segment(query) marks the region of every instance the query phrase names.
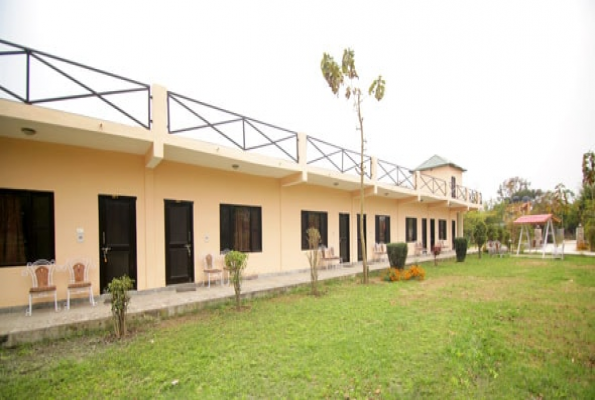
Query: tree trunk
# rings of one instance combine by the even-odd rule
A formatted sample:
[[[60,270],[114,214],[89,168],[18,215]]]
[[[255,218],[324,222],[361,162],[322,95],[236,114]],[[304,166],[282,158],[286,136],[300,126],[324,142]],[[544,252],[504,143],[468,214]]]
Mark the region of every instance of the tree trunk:
[[[241,310],[241,272],[236,269],[233,273],[233,280],[234,290],[236,302],[236,310],[239,311]]]
[[[360,235],[363,270],[363,284],[369,284],[369,273],[367,261],[366,246],[364,223],[364,177],[365,173],[364,166],[364,138],[363,119],[361,113],[361,93],[357,90],[356,97],[356,105],[360,130],[361,147],[360,158]]]

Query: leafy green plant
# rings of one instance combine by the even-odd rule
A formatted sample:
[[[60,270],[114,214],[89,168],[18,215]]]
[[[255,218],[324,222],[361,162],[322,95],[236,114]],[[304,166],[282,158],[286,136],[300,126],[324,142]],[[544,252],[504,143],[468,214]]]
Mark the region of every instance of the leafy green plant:
[[[396,243],[391,243],[387,244],[387,254],[389,259],[390,267],[395,268],[403,269],[405,265],[407,257],[408,251],[408,247],[407,243],[401,242]]]
[[[468,243],[466,238],[462,237],[456,237],[454,240],[456,255],[457,262],[464,262],[467,252],[467,247]]]
[[[317,228],[311,227],[306,232],[309,249],[306,255],[308,259],[310,267],[311,286],[311,290],[313,295],[318,295],[318,266],[320,258],[320,252],[318,249],[320,244],[321,236]]]
[[[241,288],[243,280],[243,272],[247,266],[248,254],[233,250],[225,255],[225,264],[229,271],[230,275],[230,279],[233,284],[234,288],[236,304],[236,308],[238,311],[241,310]]]
[[[134,280],[126,275],[119,278],[114,278],[108,285],[106,290],[110,294],[111,300],[111,308],[114,326],[114,330],[116,337],[120,338],[126,335],[127,331],[126,324],[126,318],[128,306],[131,298],[130,297],[129,291],[133,288]]]
[[[475,227],[474,234],[475,241],[478,247],[478,253],[480,259],[482,251],[481,250],[486,241],[487,237],[487,227],[484,221],[478,221]]]

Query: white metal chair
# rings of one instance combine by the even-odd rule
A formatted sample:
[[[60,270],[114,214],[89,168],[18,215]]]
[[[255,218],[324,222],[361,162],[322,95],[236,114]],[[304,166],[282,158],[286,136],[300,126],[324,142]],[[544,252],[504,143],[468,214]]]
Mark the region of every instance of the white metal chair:
[[[491,240],[487,242],[486,245],[488,252],[489,256],[492,257],[499,254],[496,246],[496,242]]]
[[[32,263],[28,263],[25,270],[23,270],[22,275],[25,276],[30,275],[32,280],[32,286],[29,292],[29,306],[26,315],[31,317],[32,313],[32,299],[35,297],[54,297],[55,311],[58,312],[57,295],[57,291],[56,287],[53,283],[53,274],[55,267],[55,261],[53,260],[40,259]]]
[[[417,256],[426,255],[428,254],[427,249],[423,247],[423,243],[421,242],[416,242],[415,244],[414,255]]]
[[[211,254],[207,254],[204,259],[204,272],[207,277],[209,289],[211,285],[211,278],[214,277],[218,279],[223,286],[223,270],[216,268],[215,269],[213,256]]]
[[[339,256],[335,256],[334,249],[333,245],[331,247],[330,247],[324,251],[324,259],[329,262],[328,263],[328,268],[340,268],[341,266],[341,260]]]
[[[374,260],[377,261],[383,261],[386,259],[388,259],[387,254],[386,244],[382,243],[376,243],[375,242],[373,252],[374,250]]]
[[[73,258],[68,261],[64,267],[68,269],[70,277],[69,283],[67,289],[67,302],[66,309],[70,309],[70,304],[71,294],[88,293],[90,305],[95,306],[96,304],[93,295],[93,288],[92,283],[89,278],[89,271],[92,267],[91,260],[86,258]]]

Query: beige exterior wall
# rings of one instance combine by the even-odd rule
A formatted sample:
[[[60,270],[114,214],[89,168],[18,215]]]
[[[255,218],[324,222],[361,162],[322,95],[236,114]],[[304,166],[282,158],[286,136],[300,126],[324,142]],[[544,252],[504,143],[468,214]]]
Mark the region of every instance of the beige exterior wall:
[[[98,246],[99,238],[98,215],[98,194],[113,194],[137,197],[137,232],[145,232],[145,219],[138,216],[144,214],[144,166],[142,157],[72,147],[61,145],[46,144],[32,141],[0,138],[0,187],[6,189],[15,189],[49,191],[54,193],[55,242],[56,260],[58,264],[66,262],[67,258],[77,256],[91,257],[95,265],[98,265]],[[0,272],[0,280],[3,284],[0,293],[0,307],[26,303],[28,290],[31,284],[30,277],[21,277],[22,267],[1,267]],[[65,298],[68,274],[59,272],[54,274],[60,298]],[[145,265],[145,240],[138,240],[138,265]],[[96,267],[91,273],[91,278],[97,293],[99,286],[99,272]],[[78,227],[84,229],[84,243],[77,243],[76,231]],[[139,267],[139,287],[146,287],[146,282]]]
[[[208,253],[216,255],[220,252],[219,204],[258,206],[262,209],[262,252],[250,254],[246,273],[253,275],[285,272],[309,267],[301,246],[301,210],[326,212],[328,217],[328,244],[339,254],[339,213],[350,215],[350,261],[357,261],[357,218],[359,211],[359,178],[306,163],[307,142],[305,133],[297,135],[299,162],[264,156],[194,139],[167,134],[167,93],[164,87],[152,86],[152,129],[129,126],[0,99],[0,188],[52,192],[54,196],[55,259],[59,265],[76,256],[90,257],[95,266],[90,275],[96,295],[100,293],[99,248],[99,195],[129,196],[136,198],[137,286],[139,290],[164,287],[166,283],[165,252],[165,199],[193,202],[194,256],[194,279],[203,280],[203,258]],[[392,242],[405,241],[405,222],[407,217],[418,218],[418,241],[421,241],[421,218],[435,219],[438,241],[438,219],[447,219],[447,241],[451,242],[451,220],[457,220],[457,231],[462,232],[462,212],[480,206],[463,199],[452,199],[449,193],[445,196],[378,182],[374,177],[366,180],[367,252],[370,260],[375,239],[375,215],[389,215]],[[25,266],[0,267],[0,308],[25,305],[32,279],[21,275]],[[422,172],[450,183],[451,176],[456,176],[457,184],[462,185],[462,171],[450,166]],[[59,299],[65,299],[68,274],[65,270],[54,273]],[[26,127],[36,130],[36,136],[25,136],[21,130]],[[77,229],[84,229],[84,241],[77,241]]]
[[[443,166],[441,167],[420,171],[424,174],[432,176],[440,179],[446,181],[449,185],[453,176],[456,178],[457,185],[462,185],[462,181],[463,173],[460,169],[449,166]]]
[[[98,195],[136,196],[137,262],[138,290],[165,287],[165,229],[164,200],[193,201],[195,269],[195,280],[202,280],[203,257],[208,253],[219,254],[219,204],[262,206],[262,253],[250,253],[247,274],[276,273],[308,268],[307,260],[301,248],[301,210],[319,211],[328,213],[328,245],[339,251],[339,213],[350,214],[350,247],[351,261],[357,261],[357,216],[359,212],[359,197],[356,192],[303,184],[284,187],[279,179],[248,175],[235,171],[224,171],[164,161],[153,169],[146,168],[143,156],[37,142],[25,139],[0,138],[0,188],[49,191],[54,193],[56,262],[63,265],[69,257],[80,256],[91,257],[95,266],[91,273],[95,294],[99,294],[99,242]],[[418,217],[418,238],[421,242],[421,218],[436,219],[436,235],[438,235],[438,219],[447,219],[447,238],[451,238],[450,221],[457,218],[457,213],[445,208],[432,208],[418,202],[399,205],[398,200],[372,196],[366,198],[365,211],[367,218],[368,258],[372,258],[372,250],[375,239],[375,215],[390,216],[392,242],[405,241],[405,218]],[[0,293],[0,307],[26,304],[30,278],[21,276],[22,266],[0,268],[0,282],[10,282]],[[65,271],[55,273],[55,281],[59,289],[59,298],[64,299],[68,275]],[[76,231],[84,228],[84,242],[77,242]]]

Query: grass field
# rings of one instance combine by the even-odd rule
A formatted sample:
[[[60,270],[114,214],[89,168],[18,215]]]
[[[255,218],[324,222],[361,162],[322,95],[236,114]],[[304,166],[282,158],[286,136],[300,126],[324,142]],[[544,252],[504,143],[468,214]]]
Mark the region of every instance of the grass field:
[[[150,321],[135,328],[133,334],[118,343],[102,332],[65,340],[0,350],[0,398],[191,398],[210,399],[233,398],[381,398],[385,399],[406,398],[508,398],[512,399],[595,398],[595,258],[568,257],[564,260],[478,258],[474,254],[463,263],[441,262],[437,267],[425,263],[426,280],[388,283],[374,276],[370,285],[364,286],[356,279],[323,283],[324,296],[312,298],[305,287],[279,297],[250,301],[243,312],[236,312],[231,304],[164,321]]]

